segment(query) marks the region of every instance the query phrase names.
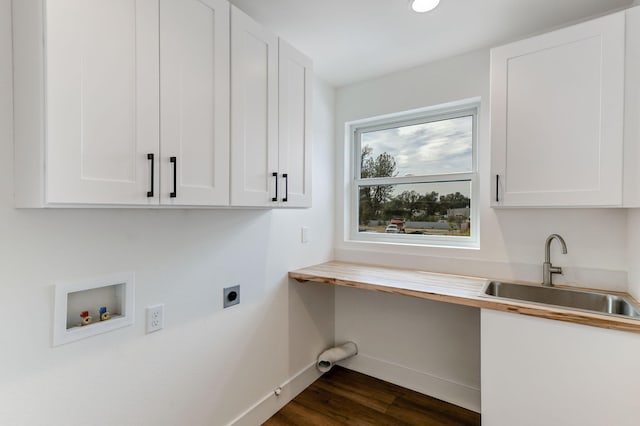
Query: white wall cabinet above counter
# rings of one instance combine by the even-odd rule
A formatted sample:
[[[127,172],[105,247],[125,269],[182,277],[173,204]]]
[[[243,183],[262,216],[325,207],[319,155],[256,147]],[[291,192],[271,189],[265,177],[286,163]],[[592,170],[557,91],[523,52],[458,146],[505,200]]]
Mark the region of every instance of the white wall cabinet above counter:
[[[312,65],[311,61],[235,7],[232,7],[232,38],[231,51],[232,95],[231,103],[232,119],[232,179],[231,204],[235,206],[258,206],[309,207],[311,202],[310,130],[311,80]]]
[[[160,204],[207,206],[224,206],[229,204],[229,134],[230,71],[229,66],[229,3],[225,0],[160,0],[160,147],[161,159]]]
[[[624,174],[623,197],[624,207],[640,207],[640,5],[626,11],[626,39],[625,88],[624,165]]]
[[[271,201],[275,197],[278,175],[271,178],[271,174],[277,172],[278,126],[278,40],[276,36],[237,8],[231,7],[232,33],[231,56],[232,88],[231,108],[232,112],[232,141],[231,158],[233,163],[231,185],[231,203],[238,206],[275,205],[277,201]]]
[[[632,77],[630,68],[637,59],[637,41],[628,36],[640,26],[639,11],[635,8],[492,49],[491,54],[491,136],[492,158],[491,174],[492,184],[491,202],[494,207],[620,207],[630,204],[636,182],[628,179],[623,170],[633,165],[631,156],[627,157],[640,143],[640,139],[627,130],[638,122],[625,117],[625,104],[640,95],[630,90],[638,74]],[[627,109],[626,113],[638,115],[640,110],[636,102],[635,113]]]
[[[311,207],[311,116],[312,94],[312,63],[310,59],[298,51],[281,38],[279,44],[279,121],[278,167],[284,182],[283,195],[280,199],[281,207]]]
[[[243,37],[240,28],[230,32],[231,8],[227,0],[127,0],[109,3],[101,0],[26,0],[14,2],[15,196],[16,207],[131,206],[168,206],[207,207],[230,206],[237,198],[238,177],[246,177],[252,190],[263,169],[277,173],[281,190],[277,202],[247,198],[232,205],[256,207],[310,206],[310,121],[311,61],[292,49],[272,34],[266,57],[257,38]],[[242,65],[234,67],[236,85],[231,88],[231,46],[241,46],[243,57],[232,57]],[[231,92],[235,99],[243,97],[247,107],[232,109]],[[272,179],[262,179],[262,188],[271,196]],[[302,58],[298,68],[289,66],[291,58]],[[230,123],[240,123],[232,140]],[[266,58],[263,69],[257,62]]]
[[[153,1],[112,2],[75,0],[59,1],[26,0],[13,2],[14,57],[15,197],[17,207],[38,207],[58,203],[145,205],[158,204],[157,187],[159,168],[150,166],[159,159],[159,134],[158,3]],[[147,192],[154,192],[154,197],[148,197]],[[151,182],[157,183],[152,191]]]

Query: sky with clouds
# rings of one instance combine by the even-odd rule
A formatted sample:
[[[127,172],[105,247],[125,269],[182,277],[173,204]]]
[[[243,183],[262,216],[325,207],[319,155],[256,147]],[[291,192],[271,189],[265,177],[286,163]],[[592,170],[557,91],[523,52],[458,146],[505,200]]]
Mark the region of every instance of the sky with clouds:
[[[373,159],[385,152],[395,157],[397,176],[414,176],[461,172],[471,172],[473,168],[473,145],[472,141],[473,127],[473,116],[466,116],[457,118],[407,126],[362,133],[361,147],[368,145],[372,150],[371,155]],[[395,185],[393,189],[393,197],[405,191],[416,191],[422,194],[434,191],[442,195],[459,192],[469,197],[471,193],[471,182],[452,182],[448,183],[413,184]]]
[[[395,157],[397,176],[405,176],[428,175],[458,172],[472,172],[472,116],[458,118],[362,133],[361,146],[369,146],[372,150],[371,154],[373,158],[385,152]]]

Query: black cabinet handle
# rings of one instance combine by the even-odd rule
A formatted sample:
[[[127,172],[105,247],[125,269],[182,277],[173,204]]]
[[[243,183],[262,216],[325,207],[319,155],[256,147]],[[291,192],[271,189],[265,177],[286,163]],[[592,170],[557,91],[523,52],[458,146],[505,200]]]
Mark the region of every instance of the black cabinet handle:
[[[173,163],[173,192],[170,193],[170,198],[176,198],[177,196],[177,157],[170,157],[170,162]]]
[[[154,162],[155,164],[154,158],[154,154],[152,153],[148,153],[147,155],[147,159],[151,161],[151,168],[150,191],[147,192],[147,197],[149,198],[154,197]]]
[[[496,178],[496,202],[499,202],[499,176],[497,173]]]
[[[277,172],[273,172],[272,175],[275,179],[275,197],[272,198],[273,203],[274,202],[278,201],[278,174]]]
[[[287,202],[288,200],[288,174],[284,172],[283,176],[285,180],[285,195],[283,199],[282,200],[283,202]]]

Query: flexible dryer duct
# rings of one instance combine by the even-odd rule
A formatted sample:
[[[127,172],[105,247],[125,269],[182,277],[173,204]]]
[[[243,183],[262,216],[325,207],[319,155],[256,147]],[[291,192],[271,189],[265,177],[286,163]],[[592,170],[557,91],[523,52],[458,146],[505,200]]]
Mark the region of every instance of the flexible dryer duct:
[[[329,371],[335,363],[351,357],[357,355],[358,351],[357,345],[353,342],[348,342],[341,345],[326,350],[319,355],[317,362],[317,367],[322,373]]]

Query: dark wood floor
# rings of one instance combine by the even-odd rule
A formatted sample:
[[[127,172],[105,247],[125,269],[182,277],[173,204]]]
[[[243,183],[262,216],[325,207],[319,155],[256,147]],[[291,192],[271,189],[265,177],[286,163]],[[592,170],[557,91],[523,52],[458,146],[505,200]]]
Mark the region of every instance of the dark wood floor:
[[[415,392],[344,368],[335,367],[299,395],[266,422],[265,426],[298,425],[302,426],[355,425],[359,426],[372,425],[464,426],[481,424],[479,414]]]

